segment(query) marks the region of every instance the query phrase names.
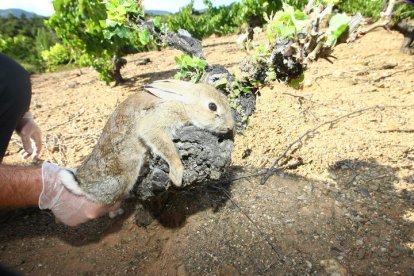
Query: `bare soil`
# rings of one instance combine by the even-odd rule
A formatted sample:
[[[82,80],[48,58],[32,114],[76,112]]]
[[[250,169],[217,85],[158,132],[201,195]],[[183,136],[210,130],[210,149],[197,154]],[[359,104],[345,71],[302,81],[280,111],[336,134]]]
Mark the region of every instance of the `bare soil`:
[[[399,52],[402,35],[378,29],[353,43],[337,45],[331,62],[320,59],[308,68],[303,88],[298,91],[278,83],[261,88],[256,110],[246,131],[236,137],[230,173],[238,179],[220,186],[201,186],[173,194],[155,212],[155,220],[132,198],[125,202],[126,214],[111,220],[107,216],[72,229],[55,223],[52,213],[35,209],[5,210],[0,211],[0,262],[20,273],[30,275],[322,275],[414,275],[414,57]],[[141,90],[145,83],[173,76],[176,71],[174,57],[182,53],[170,49],[129,56],[123,74],[129,81],[124,85],[116,87],[107,86],[98,80],[96,73],[88,69],[34,75],[32,109],[43,132],[44,146],[42,158],[69,167],[77,167],[91,151],[108,117],[117,105],[130,94]],[[230,70],[237,71],[237,66],[245,55],[235,43],[236,35],[203,40],[206,57],[210,64],[221,64]],[[309,133],[289,157],[293,160],[303,160],[303,165],[274,174],[264,185],[260,185],[260,177],[240,177],[255,173],[271,165],[294,140],[321,125],[318,129]],[[19,159],[19,139],[15,135],[3,163],[10,164],[28,164]],[[138,61],[143,58],[150,58],[150,64],[140,65]]]

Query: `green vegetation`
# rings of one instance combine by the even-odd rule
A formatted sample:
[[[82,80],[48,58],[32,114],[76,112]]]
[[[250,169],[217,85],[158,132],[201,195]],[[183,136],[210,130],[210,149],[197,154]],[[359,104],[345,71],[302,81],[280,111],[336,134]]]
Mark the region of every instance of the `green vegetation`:
[[[269,17],[266,13],[264,17],[267,23],[266,34],[268,41],[273,42],[277,37],[286,38],[291,38],[295,34],[302,31],[307,25],[309,21],[307,16],[301,11],[289,5],[284,4],[282,9]]]
[[[50,46],[55,44],[57,40],[55,34],[44,26],[44,17],[38,17],[28,18],[23,15],[20,19],[12,15],[5,17],[0,17],[0,52],[1,52],[12,57],[24,66],[30,73],[42,71],[44,67],[41,56],[41,52],[49,48]]]
[[[27,18],[23,15],[20,19],[10,15],[4,18],[0,17],[0,51],[12,57],[21,63],[29,72],[38,72],[46,70],[52,71],[66,64],[71,63],[81,66],[91,66],[99,72],[102,80],[109,82],[114,80],[121,81],[120,68],[116,68],[117,60],[127,54],[153,49],[158,41],[144,28],[140,29],[136,24],[138,18],[144,18],[144,14],[141,1],[127,0],[108,0],[104,1],[96,0],[53,0],[55,14],[48,20],[42,17]],[[267,31],[268,40],[272,40],[277,36],[288,37],[300,31],[308,18],[301,12],[309,0],[242,0],[227,6],[214,7],[211,0],[202,0],[208,8],[202,12],[194,10],[194,0],[175,14],[167,14],[156,17],[157,26],[163,26],[164,31],[176,31],[180,29],[185,29],[195,37],[200,39],[213,35],[224,35],[249,29],[251,36],[253,27],[268,24]],[[360,12],[365,16],[377,18],[382,10],[383,0],[315,0],[324,4],[334,4],[342,11],[352,14]],[[414,18],[414,7],[406,4],[402,4],[397,7],[396,18]],[[339,33],[330,32],[331,36],[327,43],[335,44]],[[339,21],[335,17],[330,25],[339,24],[343,26],[346,18],[342,16]],[[269,50],[263,45],[259,45],[257,53],[264,53]],[[284,3],[295,8],[288,11],[284,8]],[[181,68],[181,74],[188,74],[191,70]],[[184,60],[180,56],[179,61],[183,64]]]
[[[123,80],[120,74],[120,70],[123,63],[118,60],[128,52],[142,50],[144,43],[148,42],[147,36],[139,34],[140,32],[128,27],[128,21],[143,15],[142,7],[139,2],[131,0],[109,0],[104,2],[97,0],[90,1],[84,0],[53,0],[55,12],[47,22],[48,26],[56,31],[57,36],[61,39],[63,45],[73,51],[72,57],[80,66],[92,66],[99,74],[100,79],[108,83],[114,80],[118,83]],[[44,53],[44,57],[50,57],[48,63],[53,66],[61,61],[52,60],[55,55]],[[51,49],[56,51],[64,49],[60,48],[58,49]]]
[[[383,0],[368,0],[370,1],[362,0],[343,0],[339,5],[339,6],[343,11],[348,13],[355,14],[359,12],[363,15],[369,17],[375,18],[375,19],[379,17],[380,15],[381,9],[382,11]]]
[[[208,8],[202,13],[198,12],[194,10],[194,1],[192,0],[188,5],[183,8],[176,14],[168,15],[163,18],[163,22],[165,22],[172,31],[176,31],[180,29],[185,29],[194,37],[200,39],[209,36],[213,34],[222,35],[233,33],[243,24],[243,19],[240,15],[242,8],[241,3],[233,3],[228,6],[214,7],[210,0],[203,0],[204,4],[206,4]]]
[[[195,83],[199,82],[200,80],[203,76],[207,65],[206,61],[196,57],[191,57],[188,55],[184,54],[180,56],[175,58],[177,65],[180,70],[175,76],[176,79],[179,79],[191,81]]]

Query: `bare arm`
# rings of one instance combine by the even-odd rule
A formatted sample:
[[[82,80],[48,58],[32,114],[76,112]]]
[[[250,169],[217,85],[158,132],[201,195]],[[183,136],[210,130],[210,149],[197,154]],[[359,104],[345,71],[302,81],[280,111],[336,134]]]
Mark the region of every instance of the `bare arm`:
[[[0,165],[0,207],[30,207],[38,206],[39,197],[42,190],[42,172],[40,166],[33,166],[27,167],[7,165]]]
[[[0,207],[33,207],[37,206],[41,209],[50,209],[60,221],[70,226],[75,226],[98,217],[111,211],[117,210],[120,206],[120,202],[110,206],[88,200],[86,197],[80,196],[73,194],[67,189],[63,185],[59,175],[60,171],[66,169],[44,161],[43,166],[22,166],[0,165]]]

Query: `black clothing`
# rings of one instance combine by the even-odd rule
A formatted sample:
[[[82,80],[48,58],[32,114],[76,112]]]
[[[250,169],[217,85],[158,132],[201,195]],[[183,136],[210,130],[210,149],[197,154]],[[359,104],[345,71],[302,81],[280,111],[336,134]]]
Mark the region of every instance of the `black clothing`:
[[[12,59],[4,54],[0,53],[0,163],[3,158],[13,132],[16,128],[22,117],[29,109],[32,93],[29,73],[20,65]]]

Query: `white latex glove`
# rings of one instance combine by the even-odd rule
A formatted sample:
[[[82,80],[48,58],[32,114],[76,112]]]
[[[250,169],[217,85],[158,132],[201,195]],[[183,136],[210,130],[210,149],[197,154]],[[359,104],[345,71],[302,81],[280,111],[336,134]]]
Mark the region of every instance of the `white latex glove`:
[[[76,195],[70,192],[62,183],[59,177],[59,172],[67,169],[45,161],[42,165],[42,174],[43,188],[39,198],[39,209],[50,209],[59,221],[69,226],[76,226],[89,220],[94,219],[107,213],[113,211],[118,210],[121,204],[120,202],[110,206],[92,201],[83,196]]]
[[[21,138],[23,146],[23,149],[21,153],[22,156],[25,160],[29,157],[36,159],[39,155],[42,148],[41,132],[39,128],[33,119],[33,116],[31,112],[26,112],[19,123],[17,129],[17,133]]]

